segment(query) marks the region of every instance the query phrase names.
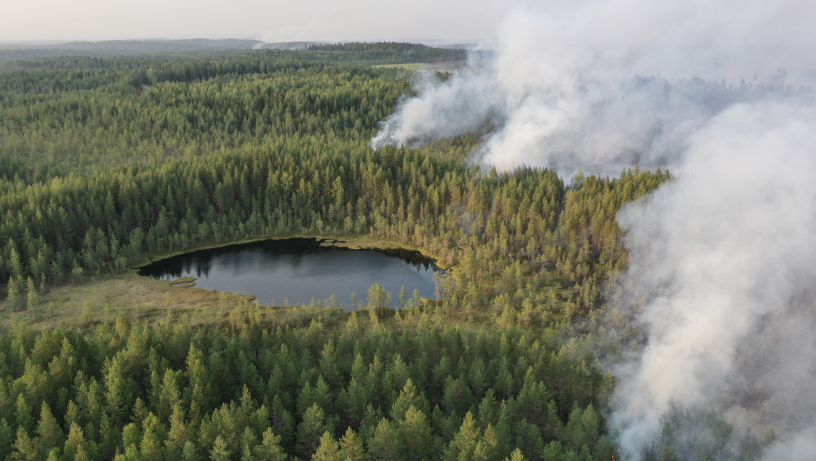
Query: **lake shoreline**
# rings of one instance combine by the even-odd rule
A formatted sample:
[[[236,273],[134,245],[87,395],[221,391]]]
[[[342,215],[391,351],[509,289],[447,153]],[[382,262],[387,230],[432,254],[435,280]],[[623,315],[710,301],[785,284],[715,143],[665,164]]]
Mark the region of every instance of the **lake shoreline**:
[[[436,266],[446,272],[449,268],[441,263],[441,259],[416,247],[388,240],[374,239],[366,234],[360,234],[341,237],[328,237],[310,234],[291,234],[283,236],[261,237],[245,239],[221,243],[197,245],[184,250],[161,254],[155,257],[149,256],[142,258],[133,265],[128,266],[130,270],[135,270],[138,275],[138,270],[151,264],[177,256],[197,251],[221,248],[236,245],[266,241],[302,238],[312,238],[320,241],[321,246],[332,246],[354,250],[400,250],[416,252],[433,261]]]

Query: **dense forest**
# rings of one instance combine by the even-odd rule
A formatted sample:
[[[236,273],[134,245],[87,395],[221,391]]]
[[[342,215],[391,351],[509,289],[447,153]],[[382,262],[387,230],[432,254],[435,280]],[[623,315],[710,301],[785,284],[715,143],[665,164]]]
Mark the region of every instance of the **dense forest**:
[[[123,316],[89,323],[80,331],[20,323],[0,334],[0,459],[53,460],[154,459],[216,460],[305,459],[610,460],[619,454],[603,416],[615,382],[600,361],[621,354],[640,338],[624,317],[604,306],[616,296],[616,282],[627,262],[627,250],[615,216],[620,207],[671,179],[669,172],[626,170],[617,178],[578,175],[566,183],[550,169],[524,168],[505,173],[466,162],[477,136],[435,142],[420,148],[370,149],[369,140],[411,87],[411,74],[397,68],[374,68],[373,64],[461,60],[465,52],[400,44],[351,44],[292,51],[268,50],[200,56],[72,57],[8,62],[0,76],[0,269],[10,310],[37,312],[39,296],[58,285],[87,284],[130,268],[147,257],[254,238],[306,235],[330,237],[367,235],[423,251],[447,267],[434,300],[393,300],[397,310],[384,309],[383,295],[372,288],[365,312],[316,307],[295,323],[264,311],[264,307],[236,307],[219,322],[196,329],[182,323],[144,324]],[[732,447],[722,440],[699,439],[694,453],[719,459],[757,459],[762,444],[748,434]],[[669,436],[647,450],[646,459],[678,459]],[[728,425],[714,415],[701,424]]]

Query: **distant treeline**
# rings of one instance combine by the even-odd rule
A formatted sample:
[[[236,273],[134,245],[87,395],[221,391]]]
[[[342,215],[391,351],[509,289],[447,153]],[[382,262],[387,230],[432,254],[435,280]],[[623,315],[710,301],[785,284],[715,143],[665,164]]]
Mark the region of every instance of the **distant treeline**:
[[[50,45],[28,44],[0,44],[0,63],[13,60],[86,56],[87,57],[134,56],[155,55],[177,55],[222,53],[237,50],[248,50],[263,43],[256,40],[225,39],[221,40],[195,39],[184,39],[182,40],[117,40],[94,42],[81,41],[62,43]]]
[[[345,52],[360,53],[373,60],[394,61],[387,63],[439,62],[464,60],[467,56],[466,51],[462,49],[456,49],[436,48],[418,44],[399,43],[395,42],[377,43],[355,42],[351,43],[325,44],[315,44],[307,47],[306,51],[339,52]]]
[[[193,63],[210,61],[221,62],[237,60],[253,61],[289,61],[302,65],[349,64],[370,65],[427,62],[460,61],[466,58],[466,50],[428,47],[424,45],[400,43],[354,43],[331,45],[311,45],[299,50],[276,49],[269,45],[256,50],[249,50],[253,45],[247,42],[233,48],[227,47],[211,51],[206,46],[190,48],[199,52],[173,52],[161,51],[163,42],[157,42],[140,53],[127,48],[118,53],[115,46],[105,47],[106,52],[90,52],[84,49],[46,50],[19,49],[0,49],[0,72],[19,70],[45,70],[68,69],[137,68],[154,66],[160,63]],[[114,42],[129,45],[131,42]],[[136,46],[142,42],[132,42]]]

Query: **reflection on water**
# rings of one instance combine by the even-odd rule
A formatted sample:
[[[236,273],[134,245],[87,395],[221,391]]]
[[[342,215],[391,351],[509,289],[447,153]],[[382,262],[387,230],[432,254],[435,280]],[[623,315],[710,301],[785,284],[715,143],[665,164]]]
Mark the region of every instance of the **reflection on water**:
[[[355,292],[358,300],[364,302],[370,285],[379,284],[392,294],[396,304],[401,286],[405,286],[409,296],[417,288],[423,297],[434,297],[433,272],[439,270],[432,261],[415,252],[396,250],[352,250],[335,247],[321,247],[317,239],[298,238],[282,240],[269,240],[196,251],[158,261],[142,268],[139,274],[172,281],[183,276],[197,277],[196,286],[200,288],[254,295],[264,304],[283,305],[286,298],[290,305],[310,304],[312,298],[325,301],[333,294],[337,295],[341,304],[350,307],[350,295]]]

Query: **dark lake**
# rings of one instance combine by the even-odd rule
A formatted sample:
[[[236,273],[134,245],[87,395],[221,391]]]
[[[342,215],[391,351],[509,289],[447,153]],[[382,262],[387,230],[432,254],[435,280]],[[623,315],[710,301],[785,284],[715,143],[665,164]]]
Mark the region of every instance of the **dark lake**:
[[[308,238],[294,238],[281,240],[268,240],[195,251],[157,261],[140,269],[139,274],[169,281],[186,276],[196,277],[196,287],[256,296],[262,305],[283,305],[287,298],[289,305],[310,304],[313,297],[317,300],[327,300],[334,293],[346,310],[351,309],[350,295],[354,292],[359,302],[365,303],[369,288],[374,284],[379,284],[392,294],[394,307],[398,305],[400,288],[404,285],[409,297],[416,288],[423,297],[434,298],[433,272],[439,271],[434,262],[417,252],[398,250],[354,250],[337,247],[320,247],[320,240]]]

